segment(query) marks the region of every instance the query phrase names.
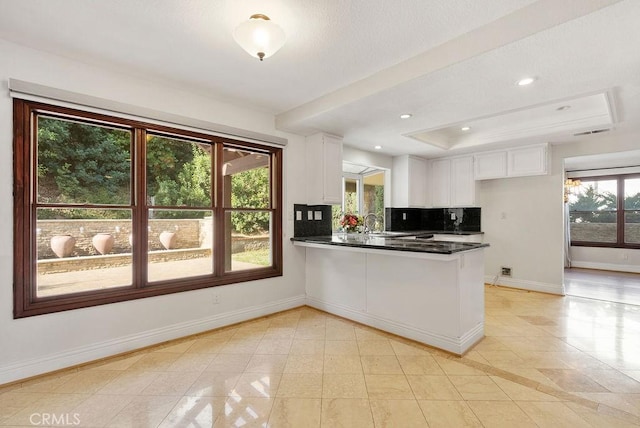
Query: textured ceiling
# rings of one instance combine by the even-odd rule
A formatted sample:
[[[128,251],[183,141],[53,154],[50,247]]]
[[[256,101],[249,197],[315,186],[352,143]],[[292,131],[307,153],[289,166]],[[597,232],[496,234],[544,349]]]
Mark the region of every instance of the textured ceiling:
[[[385,154],[416,154],[430,157],[456,153],[405,136],[416,132],[450,127],[465,122],[603,91],[610,91],[617,114],[616,132],[640,129],[640,55],[636,54],[640,35],[640,0],[398,0],[393,2],[380,0],[188,0],[90,0],[0,0],[0,38],[113,70],[180,87],[237,104],[274,113],[279,129],[306,134],[320,130],[344,136],[346,144],[367,150],[380,143]],[[267,14],[285,30],[289,39],[277,54],[261,63],[248,55],[232,40],[232,29],[254,12]],[[539,137],[552,142],[570,141],[569,134],[532,135],[513,144]],[[539,79],[530,87],[518,88],[513,82],[524,75],[535,75]],[[407,111],[414,116],[402,122],[397,116]]]

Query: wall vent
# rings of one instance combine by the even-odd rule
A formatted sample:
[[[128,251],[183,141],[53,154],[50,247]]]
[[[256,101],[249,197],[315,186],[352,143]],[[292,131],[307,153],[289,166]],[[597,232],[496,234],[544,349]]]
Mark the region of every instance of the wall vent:
[[[580,136],[594,134],[606,132],[610,131],[610,128],[602,128],[604,129],[599,129],[588,131],[581,132],[573,134],[575,136]]]

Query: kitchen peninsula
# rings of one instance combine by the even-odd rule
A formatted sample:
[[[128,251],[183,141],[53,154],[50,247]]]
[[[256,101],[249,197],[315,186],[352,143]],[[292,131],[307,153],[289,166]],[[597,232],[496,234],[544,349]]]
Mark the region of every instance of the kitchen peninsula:
[[[306,247],[306,295],[310,306],[438,348],[460,355],[484,337],[484,249],[489,244],[437,241],[393,235],[374,236],[363,234],[344,234],[340,235],[302,237],[292,238],[294,245]]]

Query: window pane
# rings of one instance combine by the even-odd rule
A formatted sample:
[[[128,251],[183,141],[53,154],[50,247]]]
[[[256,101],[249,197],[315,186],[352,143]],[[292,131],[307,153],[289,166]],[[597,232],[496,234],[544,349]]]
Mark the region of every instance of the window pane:
[[[628,243],[640,244],[640,178],[630,178],[624,180],[625,197],[624,201],[625,211],[625,242]]]
[[[150,212],[148,227],[148,278],[149,282],[208,275],[213,274],[213,213],[209,210],[195,211],[157,210]]]
[[[272,266],[271,245],[271,212],[244,212],[227,212],[225,220],[227,233],[225,237],[226,254],[225,271],[237,271]]]
[[[364,215],[372,213],[375,214],[375,223],[371,217],[366,227],[370,227],[374,230],[384,230],[384,172],[379,173],[365,176],[363,180],[364,187],[363,202],[364,206],[362,211]]]
[[[616,209],[617,205],[617,180],[593,180],[591,181],[582,181],[579,187],[575,189],[569,199],[570,219],[571,223],[570,230],[572,241],[578,241],[612,243],[617,243]]]
[[[147,138],[147,201],[150,206],[170,206],[211,207],[211,144],[150,135]]]
[[[93,290],[98,290],[132,285],[132,260],[130,234],[132,229],[131,210],[120,209],[116,210],[66,209],[38,209],[36,228],[37,274],[37,285],[36,292],[38,297],[54,296]]]
[[[267,154],[225,147],[224,151],[223,168],[224,206],[236,208],[255,208],[259,209],[270,208],[270,177],[269,158]]]
[[[130,205],[131,155],[131,131],[41,116],[38,119],[37,146],[37,199],[39,203],[96,204],[113,204]]]
[[[359,198],[359,186],[360,180],[352,178],[346,178],[345,176],[344,180],[343,209],[345,213],[351,213],[353,214],[360,213]]]

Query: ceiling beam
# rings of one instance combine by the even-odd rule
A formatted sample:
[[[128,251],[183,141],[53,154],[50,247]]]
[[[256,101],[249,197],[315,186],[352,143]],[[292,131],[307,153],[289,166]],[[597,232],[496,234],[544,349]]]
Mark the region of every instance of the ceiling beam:
[[[310,133],[306,120],[391,88],[472,58],[594,12],[616,3],[622,0],[540,0],[492,22],[455,38],[421,54],[299,106],[276,116],[276,128],[285,131],[303,133]]]

